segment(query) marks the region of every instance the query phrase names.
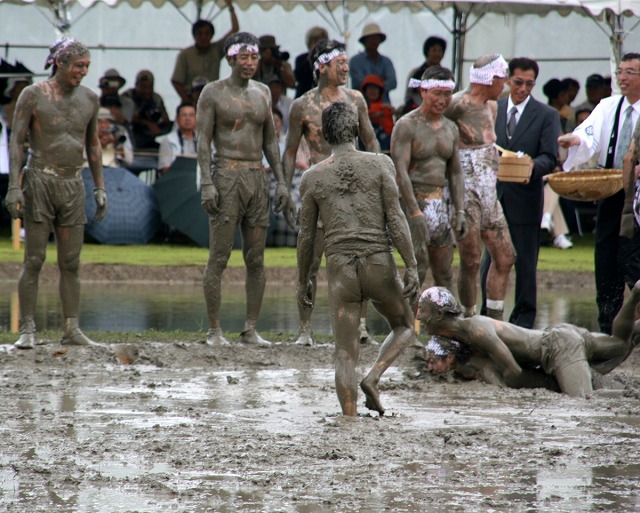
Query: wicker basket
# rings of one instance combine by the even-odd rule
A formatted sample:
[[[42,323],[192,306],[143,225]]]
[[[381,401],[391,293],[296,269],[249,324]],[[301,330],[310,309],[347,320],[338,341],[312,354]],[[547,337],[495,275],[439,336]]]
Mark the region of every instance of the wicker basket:
[[[548,175],[548,182],[552,189],[559,195],[570,200],[581,201],[597,201],[608,197],[621,190],[623,185],[622,178],[622,171],[619,169],[594,169],[592,170],[580,170],[565,172],[559,172]]]

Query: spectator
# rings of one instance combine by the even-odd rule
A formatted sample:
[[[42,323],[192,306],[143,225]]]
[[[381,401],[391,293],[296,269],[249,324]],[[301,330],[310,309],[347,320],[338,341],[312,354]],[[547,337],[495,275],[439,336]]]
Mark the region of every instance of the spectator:
[[[296,84],[294,74],[291,65],[287,62],[290,56],[288,52],[281,51],[279,45],[276,44],[276,38],[272,35],[264,35],[259,38],[260,62],[253,79],[268,85],[275,77],[280,79],[285,88],[285,95],[287,87],[294,88]]]
[[[425,70],[429,67],[434,66],[440,66],[446,50],[447,44],[445,40],[436,36],[430,36],[425,41],[423,45],[423,54],[425,58],[425,62],[419,66],[411,70],[407,82],[407,87],[405,95],[405,103],[402,112],[403,115],[418,107],[422,101],[420,88],[415,88],[408,86],[411,79],[421,81]]]
[[[567,117],[567,112],[565,108],[568,104],[568,98],[569,94],[567,85],[556,78],[553,78],[546,82],[543,87],[543,94],[548,98],[548,105],[558,111],[560,119],[560,123],[562,134],[567,132],[566,126],[568,121]]]
[[[160,95],[154,92],[154,76],[150,70],[141,70],[136,77],[135,87],[125,92],[123,96],[131,99],[135,105],[132,120],[132,132],[134,139],[134,146],[136,151],[143,150],[151,150],[155,152],[159,145],[155,140],[156,136],[168,133],[172,125],[167,113],[163,100]]]
[[[205,86],[208,82],[205,77],[197,76],[199,77],[194,78],[191,84],[191,95],[192,99],[191,103],[197,110],[197,104],[201,93]]]
[[[124,97],[119,94],[119,90],[123,87],[126,81],[119,73],[116,69],[111,68],[107,70],[99,82],[99,87],[101,91],[100,102],[100,106],[108,109],[112,114],[115,123],[126,127],[130,126],[135,108],[133,100],[130,98]]]
[[[270,213],[269,225],[267,230],[266,243],[267,247],[296,247],[297,241],[298,225],[291,229],[282,213],[276,213],[272,210]],[[298,148],[295,165],[295,170],[290,188],[290,195],[297,211],[299,211],[301,204],[300,192],[299,189],[302,176],[305,170],[309,168],[309,160],[310,158],[308,146],[305,139],[303,138]],[[283,124],[283,117],[281,112],[277,108],[272,111],[276,136],[279,141],[279,146],[280,154],[283,154],[285,146],[282,130]],[[277,184],[275,177],[271,175],[269,196],[272,203],[275,202],[275,196]],[[271,169],[265,156],[262,161],[266,171],[270,173]]]
[[[367,75],[364,80],[361,89],[368,107],[368,114],[374,129],[378,141],[382,151],[388,153],[390,149],[391,135],[395,123],[394,118],[394,110],[392,106],[383,102],[384,90],[384,83],[377,75]]]
[[[3,95],[10,98],[10,102],[1,106],[3,111],[7,129],[7,134],[9,134],[11,130],[15,108],[18,97],[24,88],[32,84],[32,80],[30,77],[20,76],[22,77],[10,78],[8,79],[7,86]]]
[[[371,74],[376,75],[382,79],[385,91],[383,101],[390,104],[390,100],[389,93],[397,87],[397,82],[395,70],[392,61],[387,57],[378,52],[379,45],[386,40],[386,36],[375,23],[370,23],[365,26],[359,41],[364,47],[365,51],[358,54],[351,58],[349,65],[350,67],[351,85],[353,89],[360,90],[365,77]]]
[[[211,43],[215,30],[213,24],[207,20],[199,19],[192,26],[192,34],[195,44],[180,51],[176,61],[171,81],[182,102],[189,103],[193,102],[192,94],[192,82],[196,76],[203,76],[209,81],[218,80],[221,59],[224,55],[223,48],[226,38],[239,30],[239,24],[231,0],[224,0],[229,10],[232,26],[228,33],[218,41]]]
[[[268,84],[271,94],[273,110],[277,109],[280,113],[282,125],[282,136],[286,135],[289,127],[289,113],[293,99],[286,96],[285,91],[286,89],[280,77],[273,75]]]
[[[312,50],[319,41],[324,39],[328,39],[328,33],[323,27],[313,27],[307,31],[305,38],[306,45],[308,52],[298,55],[295,60],[295,64],[294,73],[296,81],[296,88],[295,99],[301,96],[306,92],[312,89],[315,85],[313,74],[313,69],[310,57]]]
[[[598,74],[593,74],[586,78],[585,89],[587,99],[576,107],[576,110],[581,109],[588,109],[592,111],[602,98],[607,97],[605,80],[603,76]]]
[[[577,125],[575,117],[575,109],[570,105],[575,99],[580,89],[580,85],[578,81],[572,78],[566,78],[562,80],[562,83],[566,85],[567,89],[567,104],[564,109],[566,113],[565,116],[568,121],[566,125],[566,131],[569,132],[573,130]]]
[[[114,117],[108,108],[100,107],[98,113],[98,118],[97,122],[98,130],[98,135],[102,149],[102,163],[103,167],[128,167],[133,161],[133,149],[126,128],[121,125],[116,124]]]
[[[196,110],[191,103],[181,103],[176,110],[175,124],[174,129],[161,141],[159,149],[158,168],[161,173],[166,173],[177,156],[183,156],[193,158],[197,158]]]

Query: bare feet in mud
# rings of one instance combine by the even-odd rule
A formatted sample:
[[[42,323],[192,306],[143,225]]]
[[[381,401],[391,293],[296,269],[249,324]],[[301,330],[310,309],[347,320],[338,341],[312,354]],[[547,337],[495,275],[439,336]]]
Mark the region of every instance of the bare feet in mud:
[[[255,329],[244,329],[240,334],[240,342],[247,344],[267,347],[272,345],[271,342],[264,339],[259,335]]]
[[[313,346],[314,342],[313,335],[310,327],[306,328],[301,328],[297,339],[295,343],[296,345],[307,346]]]
[[[207,333],[207,337],[206,342],[209,345],[215,346],[226,345],[230,345],[230,344],[223,335],[221,328],[217,328],[213,329],[209,329]]]
[[[14,347],[18,349],[33,349],[35,345],[35,337],[33,333],[23,333],[18,340],[14,343]]]
[[[365,406],[370,410],[377,411],[381,417],[383,416],[385,411],[380,401],[379,394],[376,384],[368,381],[366,377],[365,379],[361,381],[360,386],[366,397]]]
[[[90,339],[84,335],[81,331],[78,330],[70,334],[63,335],[63,336],[60,342],[61,345],[70,346],[93,346],[100,345]]]

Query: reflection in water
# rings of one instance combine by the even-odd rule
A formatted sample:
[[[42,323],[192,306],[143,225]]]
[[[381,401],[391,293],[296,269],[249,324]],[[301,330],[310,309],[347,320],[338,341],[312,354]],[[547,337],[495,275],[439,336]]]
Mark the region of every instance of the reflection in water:
[[[207,319],[202,289],[198,284],[165,285],[153,284],[103,284],[85,283],[82,289],[80,318],[83,331],[111,331],[132,332],[152,329],[160,331],[206,331]],[[562,322],[573,323],[593,331],[598,329],[594,295],[592,289],[576,288],[565,288],[556,290],[538,290],[538,313],[536,327],[543,327]],[[285,332],[297,332],[299,323],[294,286],[267,284],[258,328],[262,331]],[[240,332],[245,320],[245,293],[243,284],[223,287],[221,314],[224,330],[228,332]],[[60,329],[61,321],[57,285],[43,285],[39,292],[36,316],[36,324],[39,329]],[[326,286],[320,286],[312,319],[314,330],[319,333],[330,333],[330,319]],[[9,330],[11,323],[11,308],[15,303],[15,284],[5,284],[0,299],[0,329]],[[372,306],[368,310],[368,326],[373,335],[384,336],[389,332],[385,322]],[[505,312],[510,312],[513,305],[513,290],[507,294]]]

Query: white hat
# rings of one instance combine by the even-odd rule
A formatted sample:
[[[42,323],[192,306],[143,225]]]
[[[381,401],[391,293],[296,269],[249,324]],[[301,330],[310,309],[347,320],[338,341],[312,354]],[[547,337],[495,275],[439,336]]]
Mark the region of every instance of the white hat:
[[[361,44],[366,37],[377,35],[381,37],[381,42],[386,40],[386,35],[381,30],[378,24],[374,23],[370,23],[365,25],[363,29],[361,37],[358,39]]]

